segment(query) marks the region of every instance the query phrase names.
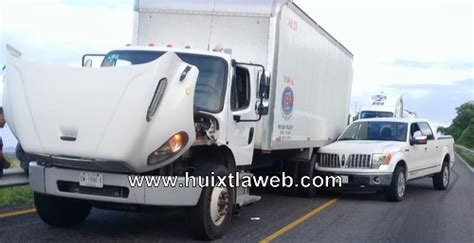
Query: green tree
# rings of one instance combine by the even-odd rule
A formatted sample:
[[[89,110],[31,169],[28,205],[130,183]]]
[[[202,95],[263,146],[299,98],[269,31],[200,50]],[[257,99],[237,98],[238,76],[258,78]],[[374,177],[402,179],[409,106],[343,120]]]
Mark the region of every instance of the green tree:
[[[453,120],[451,126],[447,129],[447,133],[453,136],[456,141],[461,142],[467,142],[474,134],[474,101],[470,101],[461,105],[461,106],[456,108],[457,116]],[[459,138],[461,141],[458,141]],[[463,139],[461,139],[462,135]]]

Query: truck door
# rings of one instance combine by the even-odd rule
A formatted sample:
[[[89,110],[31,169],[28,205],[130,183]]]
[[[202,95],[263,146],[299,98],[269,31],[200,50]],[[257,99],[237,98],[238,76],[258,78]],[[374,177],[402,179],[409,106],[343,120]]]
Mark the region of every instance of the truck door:
[[[231,117],[228,128],[228,138],[229,146],[233,151],[237,165],[249,165],[252,161],[254,146],[256,121],[248,121],[251,120],[255,120],[257,116],[255,108],[256,98],[256,75],[247,68],[246,67],[237,65],[234,70],[230,94]]]

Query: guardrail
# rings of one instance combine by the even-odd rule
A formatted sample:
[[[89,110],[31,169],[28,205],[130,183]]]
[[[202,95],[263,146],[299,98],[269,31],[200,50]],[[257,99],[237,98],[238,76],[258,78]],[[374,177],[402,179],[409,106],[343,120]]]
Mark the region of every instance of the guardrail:
[[[10,169],[4,170],[3,178],[2,176],[0,179],[0,188],[15,186],[24,185],[28,184],[29,182],[28,176],[25,173],[22,168],[12,168],[14,169]]]
[[[455,146],[473,155],[474,155],[474,150],[472,150],[461,145],[455,144]]]

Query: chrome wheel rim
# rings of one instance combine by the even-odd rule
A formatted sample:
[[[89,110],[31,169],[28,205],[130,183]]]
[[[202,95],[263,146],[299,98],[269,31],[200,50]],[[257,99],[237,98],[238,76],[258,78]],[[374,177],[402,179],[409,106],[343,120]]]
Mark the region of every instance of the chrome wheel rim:
[[[449,181],[449,170],[446,165],[443,170],[443,185],[446,187],[448,185]]]
[[[210,209],[210,213],[211,219],[214,225],[218,226],[222,224],[226,218],[229,207],[229,194],[227,188],[223,187],[214,187],[211,194]]]
[[[405,177],[403,172],[399,174],[397,186],[397,190],[399,198],[403,197],[405,190],[406,184],[405,186],[406,181],[405,183]]]

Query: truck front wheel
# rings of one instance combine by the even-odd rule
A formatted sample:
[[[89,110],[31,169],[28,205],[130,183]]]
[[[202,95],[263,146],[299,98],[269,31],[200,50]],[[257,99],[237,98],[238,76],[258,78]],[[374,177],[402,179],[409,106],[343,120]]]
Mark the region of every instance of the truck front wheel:
[[[38,193],[34,192],[34,201],[37,212],[41,219],[46,223],[52,226],[61,227],[65,227],[77,225],[81,223],[86,219],[90,212],[92,208],[91,204],[86,201],[76,199],[57,197]]]
[[[221,238],[227,229],[230,223],[232,213],[232,209],[235,201],[235,197],[234,188],[229,187],[229,183],[225,186],[208,186],[203,188],[197,205],[189,209],[189,212],[191,227],[196,237],[205,240],[213,240]],[[212,172],[214,172],[214,176],[226,176],[230,173],[227,168],[221,165],[215,164],[204,164],[196,169],[195,176],[210,177]],[[218,182],[217,178],[215,181]]]

